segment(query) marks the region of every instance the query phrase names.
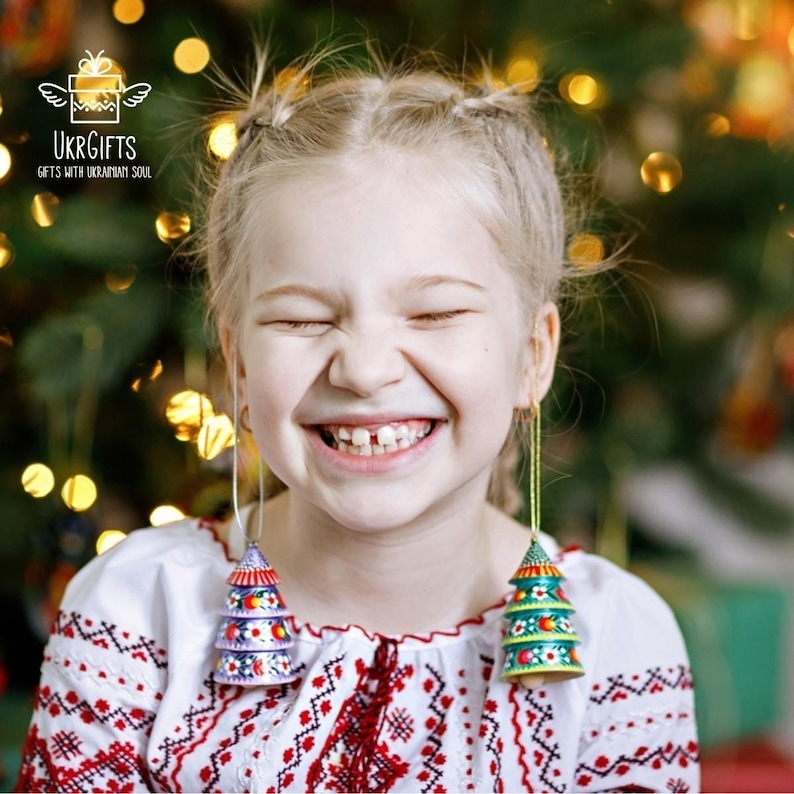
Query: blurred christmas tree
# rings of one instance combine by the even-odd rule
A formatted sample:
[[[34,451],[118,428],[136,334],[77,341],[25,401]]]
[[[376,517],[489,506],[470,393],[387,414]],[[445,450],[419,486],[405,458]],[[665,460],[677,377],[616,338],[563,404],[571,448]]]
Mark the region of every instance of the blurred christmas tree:
[[[586,271],[614,252],[618,214],[635,220],[631,262],[600,282],[598,300],[569,317],[569,331],[546,448],[548,471],[572,474],[547,490],[545,528],[591,542],[595,526],[618,529],[620,557],[626,523],[615,486],[626,474],[663,461],[687,461],[704,489],[770,529],[794,528],[791,506],[725,464],[784,450],[790,438],[794,366],[794,185],[791,162],[794,133],[794,10],[787,0],[598,0],[550,5],[540,0],[422,0],[369,3],[358,0],[328,0],[192,2],[7,0],[0,14],[3,77],[0,125],[0,243],[2,412],[2,586],[9,593],[36,590],[50,610],[72,571],[93,554],[97,534],[147,524],[156,505],[173,504],[185,512],[212,513],[227,502],[228,420],[218,406],[224,381],[208,348],[198,297],[201,276],[174,251],[191,227],[193,161],[223,157],[222,126],[210,150],[196,133],[196,119],[219,92],[206,77],[208,52],[227,73],[245,73],[252,30],[269,30],[279,67],[329,35],[362,40],[366,30],[389,54],[404,43],[437,49],[456,60],[487,58],[504,81],[559,100],[550,104],[558,136],[613,207],[570,243],[570,256]],[[153,85],[152,93],[123,119],[114,133],[134,137],[139,163],[152,167],[152,179],[56,178],[38,168],[53,162],[53,131],[67,126],[65,113],[44,101],[38,87],[44,81],[63,86],[87,51],[103,51],[133,81]],[[194,150],[179,144],[188,137],[200,143]]]

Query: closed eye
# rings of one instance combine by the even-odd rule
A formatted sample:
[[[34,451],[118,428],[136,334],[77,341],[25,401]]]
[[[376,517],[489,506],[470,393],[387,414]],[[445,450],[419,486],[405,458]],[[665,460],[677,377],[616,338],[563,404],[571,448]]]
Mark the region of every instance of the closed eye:
[[[430,312],[412,316],[410,319],[413,321],[423,323],[433,323],[447,321],[462,316],[470,311],[467,309],[457,309],[459,310],[454,310],[438,312]]]
[[[285,333],[298,332],[304,335],[319,335],[324,333],[328,330],[333,327],[334,323],[330,321],[310,320],[274,320],[264,324],[271,326],[274,329]]]
[[[330,325],[331,323],[324,321],[296,320],[281,320],[274,323],[280,325],[296,329]]]

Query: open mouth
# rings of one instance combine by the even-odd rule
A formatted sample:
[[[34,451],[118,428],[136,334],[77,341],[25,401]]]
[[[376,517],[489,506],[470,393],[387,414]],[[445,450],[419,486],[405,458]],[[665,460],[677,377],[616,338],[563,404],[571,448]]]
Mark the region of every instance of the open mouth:
[[[377,425],[318,425],[317,428],[321,438],[327,446],[337,451],[355,456],[367,457],[387,454],[408,449],[421,441],[434,431],[438,423],[435,419],[413,419]]]

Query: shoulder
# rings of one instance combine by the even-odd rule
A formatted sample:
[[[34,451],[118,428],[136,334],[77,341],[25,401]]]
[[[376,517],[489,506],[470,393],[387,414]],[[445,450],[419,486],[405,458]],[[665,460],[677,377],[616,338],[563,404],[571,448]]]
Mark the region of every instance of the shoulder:
[[[637,576],[598,556],[577,549],[561,550],[551,548],[557,552],[555,561],[566,579],[564,586],[575,611],[574,621],[583,643],[582,652],[594,661],[602,674],[615,667],[636,671],[662,666],[675,669],[688,667],[687,656],[682,636],[672,609],[649,585]]]
[[[186,594],[217,578],[222,582],[233,564],[210,522],[194,519],[187,519],[167,526],[134,530],[117,546],[93,559],[76,574],[67,586],[61,606],[61,612],[91,613],[96,618],[138,622],[142,614],[166,606],[163,599],[176,587]]]

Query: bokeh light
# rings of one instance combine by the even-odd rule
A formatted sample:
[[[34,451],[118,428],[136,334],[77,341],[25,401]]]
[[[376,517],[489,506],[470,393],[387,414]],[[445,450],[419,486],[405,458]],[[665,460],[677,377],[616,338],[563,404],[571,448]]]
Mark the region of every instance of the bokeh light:
[[[207,460],[212,460],[234,444],[235,435],[232,421],[227,415],[222,413],[206,418],[200,427],[196,440],[196,445],[199,456]]]
[[[105,281],[107,289],[114,294],[122,294],[128,290],[136,280],[137,274],[137,269],[133,264],[129,266],[115,269],[107,272],[105,276]]]
[[[117,545],[127,537],[127,534],[121,530],[115,529],[108,529],[101,532],[97,538],[95,546],[97,555],[100,555]]]
[[[119,22],[123,24],[133,24],[139,21],[145,13],[145,3],[141,0],[115,0],[112,9],[113,17]]]
[[[605,97],[604,88],[595,77],[586,73],[571,73],[564,76],[559,84],[560,93],[567,101],[576,106],[586,108],[594,108],[601,107],[604,103]]]
[[[13,261],[14,255],[14,249],[9,239],[5,233],[0,233],[0,269],[7,266]]]
[[[228,159],[233,152],[237,144],[238,140],[236,124],[233,120],[226,119],[218,122],[212,127],[208,137],[208,148],[215,156],[222,160]]]
[[[513,85],[517,86],[520,92],[524,93],[528,93],[534,90],[540,82],[541,72],[539,64],[535,59],[525,56],[516,56],[508,64],[505,75],[508,82]]]
[[[568,247],[568,255],[570,260],[577,268],[584,269],[592,268],[602,262],[604,258],[604,245],[601,239],[596,235],[589,233],[580,233],[573,238]]]
[[[123,91],[126,85],[126,74],[120,65],[112,59],[100,54],[92,58],[87,58],[80,61],[78,72],[74,79],[74,88],[76,99],[90,110],[95,110],[105,103],[115,102],[119,100],[119,91]]]
[[[210,52],[209,47],[204,40],[196,37],[192,37],[182,40],[175,49],[173,57],[176,67],[184,73],[193,74],[200,72],[206,67],[210,59]]]
[[[741,66],[736,76],[735,101],[741,110],[754,116],[769,117],[784,110],[790,101],[788,89],[789,74],[786,66],[778,59],[766,54],[759,54],[746,60]]]
[[[725,116],[719,113],[708,113],[703,117],[702,122],[703,129],[706,134],[711,137],[722,137],[729,134],[731,130],[730,120]]]
[[[53,489],[55,481],[54,475],[51,469],[43,463],[33,463],[26,467],[22,475],[21,480],[24,489],[27,493],[36,498],[41,498],[49,494]]]
[[[766,22],[765,18],[768,12],[767,3],[759,0],[734,0],[735,4],[733,19],[733,33],[738,40],[745,41],[750,41],[758,38]]]
[[[12,165],[12,159],[10,151],[4,144],[0,143],[0,183],[6,179],[10,173]]]
[[[42,192],[35,195],[31,203],[30,211],[35,222],[40,226],[45,228],[52,226],[55,221],[60,204],[60,200],[57,196],[50,192]]]
[[[171,504],[165,504],[155,507],[152,511],[149,518],[151,526],[156,527],[184,519],[186,517],[183,511],[176,506]]]
[[[159,214],[155,222],[155,226],[158,237],[163,242],[169,242],[180,238],[184,236],[190,231],[191,225],[190,217],[186,213],[176,212],[168,212],[164,211]]]
[[[282,94],[289,92],[293,98],[299,98],[307,93],[310,85],[310,80],[307,74],[296,67],[288,66],[277,73],[274,78],[273,87],[277,93]]]
[[[86,475],[78,474],[67,479],[61,491],[61,496],[65,504],[72,510],[78,512],[84,511],[88,509],[95,503],[97,496],[97,489],[95,484],[91,478]]]
[[[665,152],[654,152],[649,155],[643,163],[640,170],[642,181],[646,185],[659,194],[666,194],[672,191],[679,183],[683,176],[683,171],[679,160],[672,154]]]
[[[175,394],[169,399],[165,409],[166,420],[178,431],[188,431],[186,438],[183,433],[177,437],[186,440],[192,438],[199,430],[207,418],[215,415],[214,405],[208,396],[193,390],[185,390]]]

